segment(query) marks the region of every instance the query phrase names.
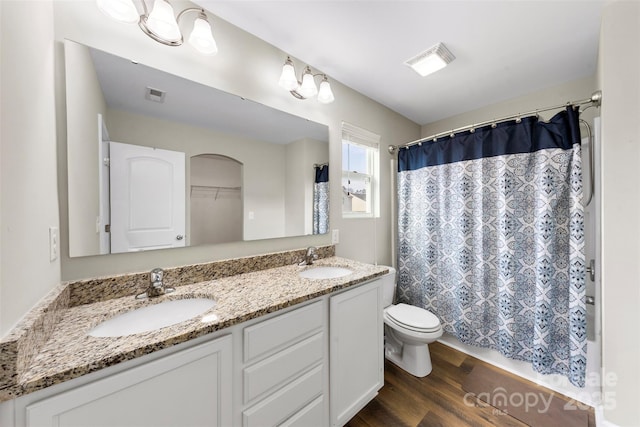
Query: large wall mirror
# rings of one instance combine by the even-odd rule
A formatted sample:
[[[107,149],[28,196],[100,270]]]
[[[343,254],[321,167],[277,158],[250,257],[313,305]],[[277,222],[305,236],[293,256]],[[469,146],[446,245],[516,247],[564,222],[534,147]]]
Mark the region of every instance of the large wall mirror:
[[[326,233],[328,229],[327,163],[328,159],[328,127],[75,42],[65,39],[69,234],[70,257],[84,256]]]

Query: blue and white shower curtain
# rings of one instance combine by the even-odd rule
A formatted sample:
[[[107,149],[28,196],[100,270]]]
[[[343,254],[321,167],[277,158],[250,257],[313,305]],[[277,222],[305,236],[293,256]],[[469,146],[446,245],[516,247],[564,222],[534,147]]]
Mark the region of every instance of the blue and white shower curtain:
[[[315,166],[314,196],[313,199],[313,234],[323,234],[328,233],[329,223],[329,170],[328,163],[324,165]]]
[[[398,300],[428,309],[439,317],[445,331],[467,344],[494,349],[508,357],[531,362],[536,371],[544,374],[557,373],[567,376],[574,385],[583,387],[585,382],[586,348],[585,270],[580,137],[578,112],[571,106],[545,123],[533,117],[503,123],[400,149],[398,160]]]

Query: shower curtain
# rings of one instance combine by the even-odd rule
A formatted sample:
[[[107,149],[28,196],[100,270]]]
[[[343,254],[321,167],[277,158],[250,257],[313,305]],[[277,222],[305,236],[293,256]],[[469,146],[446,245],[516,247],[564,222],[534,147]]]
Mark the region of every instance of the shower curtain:
[[[543,374],[558,373],[568,377],[572,384],[584,388],[586,361],[585,270],[580,137],[578,110],[568,107],[546,123],[532,117],[502,123],[400,149],[398,160],[398,301],[428,309],[439,317],[445,331],[467,344],[494,349],[508,357],[531,362],[534,370]]]
[[[323,234],[328,233],[329,221],[329,170],[328,163],[324,165],[318,165],[314,167],[315,171],[315,175],[313,199],[313,234]]]

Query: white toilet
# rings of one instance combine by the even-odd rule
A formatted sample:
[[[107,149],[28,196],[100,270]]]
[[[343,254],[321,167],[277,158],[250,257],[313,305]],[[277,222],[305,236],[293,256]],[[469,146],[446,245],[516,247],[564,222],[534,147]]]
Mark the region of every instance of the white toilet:
[[[404,370],[417,377],[427,376],[432,371],[432,365],[428,345],[442,336],[443,332],[439,319],[432,313],[422,308],[402,303],[394,305],[393,301],[396,287],[396,270],[389,266],[389,273],[379,279],[383,281],[383,303],[385,307],[383,316],[385,333],[385,358],[389,360]]]

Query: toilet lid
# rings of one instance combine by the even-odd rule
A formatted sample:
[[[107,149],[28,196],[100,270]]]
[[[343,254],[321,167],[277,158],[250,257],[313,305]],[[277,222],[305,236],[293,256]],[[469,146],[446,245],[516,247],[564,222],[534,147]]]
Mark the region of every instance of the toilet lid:
[[[426,331],[438,329],[440,326],[440,321],[434,314],[422,308],[402,303],[389,307],[386,311],[388,316],[399,324],[405,325],[410,328],[416,330],[416,329]]]

